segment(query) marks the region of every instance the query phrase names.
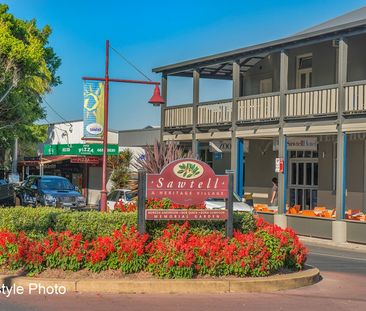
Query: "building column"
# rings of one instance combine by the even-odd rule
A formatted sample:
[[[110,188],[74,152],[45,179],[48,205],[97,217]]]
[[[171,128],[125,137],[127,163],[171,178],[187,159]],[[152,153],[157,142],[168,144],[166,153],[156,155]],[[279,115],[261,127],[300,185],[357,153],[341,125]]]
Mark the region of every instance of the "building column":
[[[165,109],[167,106],[167,75],[165,74],[163,74],[161,80],[161,84],[162,98],[164,99],[164,103],[162,104],[161,105],[161,119],[160,138],[160,143],[163,143],[163,139],[165,124]]]
[[[288,56],[287,52],[283,50],[280,55],[280,108],[279,131],[279,144],[278,157],[284,159],[284,169],[283,173],[278,173],[278,213],[274,215],[274,223],[284,228],[287,227],[286,209],[286,205],[287,197],[286,199],[287,187],[287,139],[284,134],[284,130],[286,110],[286,92],[288,89]]]
[[[364,168],[363,172],[364,176],[363,182],[364,180],[363,193],[363,209],[366,213],[366,139],[364,142]]]
[[[237,151],[237,163],[236,172],[237,180],[235,192],[239,195],[242,199],[244,195],[244,141],[241,137],[236,139]]]
[[[197,130],[198,113],[199,97],[199,84],[200,74],[199,72],[196,68],[193,72],[193,114],[192,135],[192,155],[194,158],[198,158],[199,154],[198,153],[198,148],[196,136]]]
[[[347,42],[342,37],[339,42],[338,57],[338,99],[339,97],[338,108],[337,133],[337,159],[336,176],[337,180],[336,185],[336,219],[332,224],[332,237],[333,241],[339,243],[346,242],[347,238],[346,233],[346,222],[343,221],[345,215],[346,201],[346,157],[347,137],[342,127],[343,123],[343,115],[345,108],[345,84],[347,80],[347,68],[348,46]]]
[[[240,182],[241,175],[238,169],[244,164],[238,162],[243,161],[243,158],[239,156],[238,147],[239,142],[236,137],[237,124],[238,114],[238,106],[237,101],[240,95],[240,64],[238,59],[233,62],[232,77],[233,81],[232,98],[232,107],[231,122],[232,120],[231,129],[231,169],[234,173],[234,190],[239,196],[243,192],[242,187],[242,181]]]

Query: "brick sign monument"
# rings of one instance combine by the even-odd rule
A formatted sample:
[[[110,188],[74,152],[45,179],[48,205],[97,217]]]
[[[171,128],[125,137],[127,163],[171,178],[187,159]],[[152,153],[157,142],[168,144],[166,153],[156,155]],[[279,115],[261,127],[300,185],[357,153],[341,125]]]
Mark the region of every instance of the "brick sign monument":
[[[216,175],[210,166],[203,162],[195,159],[181,159],[172,162],[165,166],[159,174],[148,174],[144,171],[139,171],[138,217],[138,226],[141,233],[145,232],[145,221],[172,220],[226,220],[226,234],[231,237],[233,230],[233,173],[229,172],[225,175]],[[145,209],[145,202],[146,198],[168,198],[175,203],[187,206],[193,206],[199,204],[210,198],[218,198],[226,201],[226,209],[219,209],[215,210],[187,208],[183,209]]]

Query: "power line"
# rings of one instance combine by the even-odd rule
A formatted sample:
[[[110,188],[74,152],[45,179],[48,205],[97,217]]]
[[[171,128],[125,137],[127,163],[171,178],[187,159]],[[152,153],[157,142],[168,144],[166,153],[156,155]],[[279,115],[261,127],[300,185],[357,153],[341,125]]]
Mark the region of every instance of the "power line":
[[[73,125],[68,121],[60,114],[50,105],[44,97],[42,97],[43,100],[52,111],[64,121],[66,122],[64,123],[68,123],[71,127]]]
[[[147,79],[147,80],[152,81],[151,79],[136,66],[124,56],[121,53],[111,46],[109,47],[118,55],[127,63],[142,75]]]

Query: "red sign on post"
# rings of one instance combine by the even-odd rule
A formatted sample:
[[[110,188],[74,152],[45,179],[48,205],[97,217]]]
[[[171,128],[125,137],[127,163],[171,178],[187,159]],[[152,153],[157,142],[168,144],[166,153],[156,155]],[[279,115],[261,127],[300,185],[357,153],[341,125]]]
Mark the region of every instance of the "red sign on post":
[[[227,199],[229,194],[228,189],[228,175],[216,175],[210,166],[203,162],[195,159],[180,159],[169,164],[162,170],[160,174],[147,174],[146,186],[148,198],[168,198],[177,204],[192,205],[201,203],[208,198],[220,198]]]
[[[72,157],[70,160],[71,163],[86,164],[99,164],[100,160],[99,157]]]
[[[278,173],[283,173],[284,171],[284,159],[282,158],[276,158],[275,167],[275,172]]]

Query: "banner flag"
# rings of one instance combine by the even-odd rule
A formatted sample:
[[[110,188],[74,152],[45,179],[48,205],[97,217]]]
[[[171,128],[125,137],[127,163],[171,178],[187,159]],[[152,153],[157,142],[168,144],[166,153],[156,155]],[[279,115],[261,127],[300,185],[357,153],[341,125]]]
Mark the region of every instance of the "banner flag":
[[[103,136],[104,124],[104,82],[96,81],[84,81],[83,91],[84,97],[83,118],[84,138],[100,138]]]

